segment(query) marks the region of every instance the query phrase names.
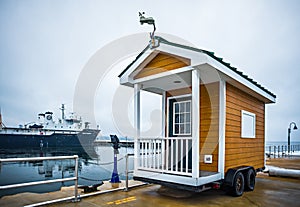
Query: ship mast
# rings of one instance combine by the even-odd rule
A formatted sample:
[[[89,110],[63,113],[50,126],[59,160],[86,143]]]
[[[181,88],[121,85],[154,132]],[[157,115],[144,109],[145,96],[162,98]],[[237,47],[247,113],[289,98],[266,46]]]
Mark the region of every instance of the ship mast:
[[[0,108],[0,130],[2,130],[2,120],[1,107]]]
[[[62,112],[62,120],[66,119],[65,118],[65,113],[64,115],[65,108],[65,104],[62,104],[61,108],[60,109]]]

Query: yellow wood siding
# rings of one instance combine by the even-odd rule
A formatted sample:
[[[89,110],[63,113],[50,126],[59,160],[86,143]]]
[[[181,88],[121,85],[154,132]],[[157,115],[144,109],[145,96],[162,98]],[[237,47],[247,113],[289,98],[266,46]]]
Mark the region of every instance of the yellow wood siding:
[[[191,94],[192,92],[192,91],[191,87],[185,87],[187,88],[183,88],[174,90],[167,91],[166,94],[167,97],[178,96],[182,95]]]
[[[212,84],[201,85],[200,90],[200,171],[205,171],[218,172],[218,152],[219,144],[218,146],[219,134],[219,83],[210,83]],[[204,163],[204,155],[212,155],[213,159],[212,164]]]
[[[252,166],[255,168],[262,168],[264,165],[264,138],[265,108],[265,104],[257,99],[233,86],[227,83],[226,86],[226,121],[225,144],[225,172],[230,168],[243,165],[247,165]],[[255,138],[241,138],[241,109],[256,114],[256,132]]]
[[[167,71],[176,69],[190,65],[190,59],[185,58],[166,53],[162,52],[160,52],[143,68],[141,70],[138,74],[134,76],[134,80],[135,79],[141,78],[160,73]]]
[[[219,144],[218,146],[219,134],[219,83],[213,83],[211,84],[201,85],[200,88],[200,148],[200,170],[205,171],[218,172],[218,150]],[[187,94],[191,94],[192,90],[189,86],[188,88],[184,88],[170,91],[167,92],[167,97],[178,96]],[[204,163],[204,155],[213,155],[213,163],[211,164]],[[165,121],[168,123],[168,120]]]

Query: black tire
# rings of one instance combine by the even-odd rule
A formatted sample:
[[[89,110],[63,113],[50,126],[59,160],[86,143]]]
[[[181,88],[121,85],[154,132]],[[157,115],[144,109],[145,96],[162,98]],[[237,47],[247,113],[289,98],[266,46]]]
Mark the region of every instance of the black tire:
[[[244,174],[243,176],[242,172],[238,172],[235,176],[234,178],[233,185],[231,188],[231,195],[235,196],[237,197],[242,195],[244,191],[244,184],[245,186],[244,178]]]
[[[256,175],[253,169],[252,168],[248,170],[246,176],[245,190],[249,191],[253,191],[255,187],[255,179]]]

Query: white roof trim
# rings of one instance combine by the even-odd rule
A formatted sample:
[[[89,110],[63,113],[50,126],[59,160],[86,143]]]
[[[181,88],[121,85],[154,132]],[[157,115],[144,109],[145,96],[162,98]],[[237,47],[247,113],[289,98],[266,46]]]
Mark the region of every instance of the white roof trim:
[[[132,83],[133,81],[133,79],[130,79],[130,75],[146,58],[154,51],[152,51],[148,49],[144,52],[144,54],[140,55],[142,56],[138,58],[130,67],[120,78],[120,84],[126,84],[127,82]]]
[[[275,98],[257,86],[241,76],[226,66],[217,61],[208,55],[207,54],[196,51],[167,44],[162,42],[159,47],[155,50],[147,49],[130,67],[120,78],[120,84],[131,86],[135,83],[139,83],[153,79],[163,77],[165,76],[183,72],[190,70],[194,67],[204,64],[207,64],[215,68],[230,78],[236,81],[257,93],[269,101],[275,103],[277,98]],[[157,50],[190,59],[191,61],[191,66],[189,66],[157,74],[138,79],[134,80],[131,76],[135,69],[140,66],[140,65],[152,52]]]
[[[137,79],[133,80],[133,84],[137,83],[141,83],[147,81],[159,78],[171,75],[180,73],[192,70],[194,68],[190,66],[185,66],[187,67],[184,67],[168,71],[167,71],[157,74],[152,75]]]
[[[120,78],[120,82],[121,84],[125,84],[128,82],[133,83],[134,81],[132,77],[129,76],[140,66],[140,64],[154,51],[160,51],[184,57],[191,60],[191,65],[198,65],[203,64],[207,62],[207,55],[194,51],[176,47],[167,44],[161,43],[159,47],[154,50],[152,50],[148,48],[144,54],[137,60],[130,67]]]

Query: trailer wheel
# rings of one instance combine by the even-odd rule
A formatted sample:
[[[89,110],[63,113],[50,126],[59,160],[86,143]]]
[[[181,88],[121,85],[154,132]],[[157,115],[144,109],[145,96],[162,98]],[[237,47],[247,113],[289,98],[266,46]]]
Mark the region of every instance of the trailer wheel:
[[[244,190],[244,177],[242,173],[243,172],[239,172],[235,175],[233,185],[231,190],[231,194],[234,196],[241,196],[243,194]]]
[[[246,186],[245,184],[246,190],[250,191],[253,191],[255,186],[255,176],[256,176],[254,171],[251,167],[247,172],[246,177]]]

